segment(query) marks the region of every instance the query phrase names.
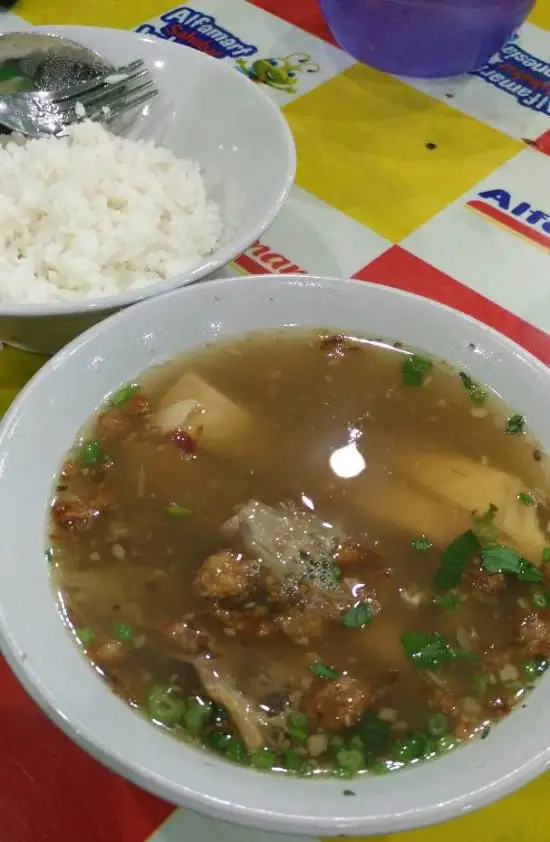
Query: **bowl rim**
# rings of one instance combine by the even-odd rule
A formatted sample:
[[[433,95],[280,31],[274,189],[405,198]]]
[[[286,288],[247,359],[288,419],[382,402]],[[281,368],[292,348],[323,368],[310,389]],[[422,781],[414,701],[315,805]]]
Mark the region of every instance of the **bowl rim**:
[[[375,812],[349,816],[342,807],[342,812],[320,817],[303,811],[298,797],[312,787],[318,787],[319,801],[323,799],[323,782],[292,780],[291,807],[286,813],[263,810],[261,804],[249,806],[216,798],[178,782],[161,777],[149,768],[97,738],[93,727],[79,728],[55,702],[56,690],[45,686],[26,660],[6,624],[2,603],[5,597],[0,594],[0,639],[5,657],[16,676],[29,694],[62,731],[98,760],[154,794],[216,818],[265,830],[312,835],[363,835],[394,832],[420,827],[454,817],[489,803],[511,792],[534,777],[550,763],[550,744],[546,743],[543,735],[537,736],[537,751],[526,755],[523,745],[521,763],[514,757],[504,769],[493,763],[484,784],[473,789],[469,780],[457,785],[460,790],[458,795],[438,801],[436,794],[432,803],[400,812],[391,812],[387,797],[383,801],[386,812]],[[532,369],[531,384],[525,389],[533,388],[533,381],[549,382],[550,370],[527,351],[492,328],[456,310],[429,299],[397,289],[363,281],[300,275],[257,275],[222,279],[191,288],[190,292],[177,290],[165,296],[150,298],[95,325],[51,358],[25,387],[8,410],[0,428],[0,465],[13,443],[10,435],[19,416],[24,414],[36,388],[54,376],[61,361],[69,360],[72,354],[91,344],[95,347],[104,334],[113,332],[123,322],[130,325],[134,317],[152,307],[167,309],[179,298],[191,295],[215,295],[235,284],[246,292],[255,282],[271,290],[266,295],[296,286],[316,286],[322,294],[333,292],[336,296],[342,288],[364,288],[365,301],[372,294],[437,313],[450,314],[458,326],[468,327],[487,338],[495,354],[505,348],[505,358],[520,357],[518,363]],[[418,776],[421,770],[411,769],[385,779],[400,778],[406,784],[409,775]],[[269,783],[271,776],[247,770],[249,783],[257,783],[258,775]],[[241,777],[242,770],[217,760],[232,777]],[[188,768],[197,752],[184,745],[179,749],[188,753],[184,766]],[[474,744],[450,753],[452,757],[469,751],[473,761],[475,750]],[[443,756],[433,763],[442,774],[449,756]],[[128,717],[134,715],[125,704]],[[361,802],[359,798],[342,800]],[[336,310],[335,329],[339,318]]]
[[[109,33],[129,42],[135,40],[178,51],[186,49],[194,52],[193,60],[199,62],[216,63],[221,73],[237,73],[243,84],[249,86],[248,95],[257,97],[259,107],[269,109],[279,124],[287,156],[287,164],[277,196],[271,208],[246,234],[214,251],[193,268],[163,281],[129,291],[99,298],[87,298],[64,302],[0,303],[0,317],[45,317],[89,314],[126,307],[151,297],[169,292],[196,282],[225,267],[249,248],[271,225],[283,207],[294,184],[297,165],[297,157],[295,141],[287,121],[276,103],[260,86],[256,85],[227,62],[186,46],[162,40],[130,30],[118,30],[114,28],[70,25],[41,25],[30,30],[31,34],[46,34],[66,38],[77,43],[79,34],[92,31]],[[28,34],[24,29],[16,33]],[[15,33],[10,31],[3,34],[10,35]],[[97,50],[88,47],[92,52]]]

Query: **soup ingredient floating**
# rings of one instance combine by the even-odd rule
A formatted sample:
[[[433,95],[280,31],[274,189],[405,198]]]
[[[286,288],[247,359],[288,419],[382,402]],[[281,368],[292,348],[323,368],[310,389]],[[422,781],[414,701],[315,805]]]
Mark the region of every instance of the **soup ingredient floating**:
[[[188,270],[215,247],[223,226],[219,207],[207,195],[202,176],[196,162],[178,159],[170,151],[146,142],[116,136],[96,123],[85,121],[73,127],[69,139],[11,140],[1,147],[2,189],[0,200],[0,301],[7,303],[24,302],[54,302],[103,297],[154,284]]]
[[[469,375],[401,347],[365,339],[289,330],[217,345],[172,362],[113,393],[73,447],[59,477],[52,504],[50,561],[67,623],[83,650],[119,694],[152,722],[231,761],[286,774],[350,777],[369,771],[391,771],[444,753],[462,740],[487,736],[493,723],[517,706],[547,667],[550,654],[550,584],[549,483],[545,456],[527,432],[528,419],[505,407]]]

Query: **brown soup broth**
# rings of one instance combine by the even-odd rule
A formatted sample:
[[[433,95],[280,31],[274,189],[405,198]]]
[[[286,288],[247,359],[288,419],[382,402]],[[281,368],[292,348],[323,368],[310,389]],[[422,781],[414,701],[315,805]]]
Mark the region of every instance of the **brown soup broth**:
[[[490,725],[513,709],[546,668],[550,651],[550,585],[549,484],[545,457],[526,430],[526,421],[462,372],[388,342],[288,329],[211,345],[159,367],[113,394],[71,449],[53,491],[49,556],[64,618],[89,659],[119,695],[158,725],[240,763],[287,773],[351,776],[370,770],[391,770],[441,753],[476,734],[487,735]]]

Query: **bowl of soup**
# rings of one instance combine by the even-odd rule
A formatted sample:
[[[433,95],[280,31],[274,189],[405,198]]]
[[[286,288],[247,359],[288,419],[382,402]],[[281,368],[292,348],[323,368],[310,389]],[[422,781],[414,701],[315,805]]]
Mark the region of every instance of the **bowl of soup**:
[[[550,685],[544,675],[550,660],[549,372],[541,363],[497,332],[459,313],[423,298],[368,283],[296,276],[220,280],[147,300],[98,324],[49,361],[10,408],[1,430],[0,634],[3,652],[20,681],[56,724],[102,763],[166,800],[233,822],[302,835],[384,834],[441,821],[495,800],[541,772],[550,759],[546,724]]]

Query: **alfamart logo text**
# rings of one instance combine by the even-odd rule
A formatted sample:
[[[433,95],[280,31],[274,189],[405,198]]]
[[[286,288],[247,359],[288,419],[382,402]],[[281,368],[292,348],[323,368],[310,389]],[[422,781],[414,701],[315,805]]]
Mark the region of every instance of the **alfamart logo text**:
[[[477,196],[467,202],[466,206],[471,210],[483,216],[488,220],[520,236],[524,239],[550,252],[550,213],[542,210],[519,196],[512,195],[510,191],[499,187],[478,192]]]
[[[543,61],[520,47],[516,42],[508,42],[499,52],[492,56],[488,63],[472,74],[481,78],[490,84],[514,97],[519,105],[550,116],[550,63]]]
[[[253,55],[258,52],[257,46],[251,44],[247,44],[229,31],[219,25],[214,17],[198,11],[188,6],[181,6],[167,12],[160,16],[160,24],[144,23],[137,27],[137,32],[185,44],[217,58],[236,58]]]

